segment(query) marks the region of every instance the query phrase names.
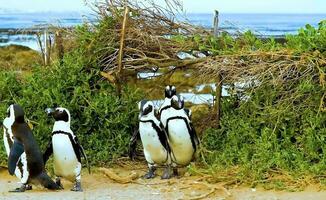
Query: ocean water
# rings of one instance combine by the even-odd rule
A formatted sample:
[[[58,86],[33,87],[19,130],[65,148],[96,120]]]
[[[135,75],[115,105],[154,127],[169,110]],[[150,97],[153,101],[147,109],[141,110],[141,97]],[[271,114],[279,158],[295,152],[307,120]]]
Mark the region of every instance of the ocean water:
[[[9,14],[4,13],[0,14],[0,29],[4,29],[15,28],[15,29],[30,28],[36,25],[43,24],[53,24],[67,27],[68,26],[74,26],[82,23],[84,18],[82,14],[75,12],[65,12],[61,13],[7,13]]]
[[[326,19],[326,14],[225,14],[221,13],[219,17],[219,26],[223,29],[229,32],[242,31],[250,30],[259,35],[272,36],[280,36],[288,34],[297,34],[298,29],[302,28],[307,24],[317,27],[319,22]],[[207,28],[211,28],[213,23],[213,14],[190,14],[188,17],[189,21],[192,23],[203,26]]]
[[[287,34],[296,34],[298,29],[305,26],[307,23],[317,27],[319,22],[326,19],[326,14],[222,14],[220,16],[220,22],[219,24],[220,28],[229,32],[233,33],[240,31],[252,30],[256,35],[271,36],[281,36]],[[86,17],[78,13],[70,12],[72,13],[20,13],[16,14],[12,13],[8,14],[0,14],[0,46],[12,44],[18,44],[28,46],[34,49],[38,49],[38,47],[34,36],[28,35],[8,35],[5,29],[20,29],[29,28],[41,24],[52,24],[66,27],[75,26],[84,22],[82,21],[91,19],[90,17]],[[187,17],[188,22],[208,28],[211,28],[213,23],[213,14],[188,14]]]

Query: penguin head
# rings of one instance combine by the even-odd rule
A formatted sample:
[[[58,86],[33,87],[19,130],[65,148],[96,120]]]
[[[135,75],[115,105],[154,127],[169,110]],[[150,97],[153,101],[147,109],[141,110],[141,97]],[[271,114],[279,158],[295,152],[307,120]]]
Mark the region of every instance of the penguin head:
[[[25,123],[25,120],[24,115],[25,115],[24,111],[20,105],[16,104],[12,104],[12,106],[11,104],[7,110],[7,117],[9,120],[8,122],[13,124],[14,123]]]
[[[57,121],[63,121],[69,123],[70,123],[71,118],[70,117],[70,113],[68,109],[60,107],[56,108],[54,110],[50,108],[46,109],[46,112],[51,115],[52,115],[56,122]]]
[[[176,87],[171,85],[167,85],[169,86],[166,86],[165,91],[165,97],[168,98],[172,98],[173,95],[176,95]]]
[[[7,129],[8,129],[12,126],[15,121],[14,105],[13,104],[11,105],[7,108],[6,115],[6,117],[3,122],[3,126]]]
[[[152,113],[153,115],[154,113],[154,105],[152,101],[142,100],[144,101],[139,102],[138,106],[140,111],[140,113],[139,117],[146,116]]]
[[[184,107],[184,100],[183,96],[179,95],[174,95],[171,99],[171,107],[172,107],[177,110],[183,109]]]

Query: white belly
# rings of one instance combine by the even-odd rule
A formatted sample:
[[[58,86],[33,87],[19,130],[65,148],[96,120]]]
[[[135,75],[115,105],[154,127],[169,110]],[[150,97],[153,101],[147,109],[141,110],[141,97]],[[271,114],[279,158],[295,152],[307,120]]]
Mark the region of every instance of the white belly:
[[[8,141],[7,135],[7,131],[4,127],[4,132],[3,136],[4,144],[6,151],[8,157],[10,153],[10,147]],[[13,139],[10,138],[10,139],[13,143]]]
[[[27,183],[29,176],[29,172],[28,172],[26,156],[25,152],[24,151],[20,158],[18,163],[22,165],[21,171],[18,166],[17,168],[16,166],[15,173],[16,177],[21,180],[21,183]],[[12,144],[13,142],[13,138],[11,138],[12,134],[11,132],[6,133],[8,132],[6,131],[12,131],[9,129],[5,129],[4,127],[4,133],[3,138],[6,151],[8,158],[9,156],[11,147],[10,146],[8,140],[11,140]],[[7,135],[10,137],[9,139],[7,136]]]
[[[168,157],[168,153],[164,147],[161,143],[157,134],[157,133],[150,122],[142,123],[143,122],[139,123],[139,127],[141,139],[143,145],[145,157],[148,163],[157,164],[165,164],[167,161]]]
[[[78,167],[79,163],[76,156],[72,145],[68,136],[63,134],[55,134],[52,138],[53,151],[54,161],[54,172],[56,176],[63,177],[70,180],[74,180],[77,175],[80,174],[80,169],[78,169]]]
[[[169,121],[168,125],[169,137],[170,146],[172,151],[171,154],[172,161],[179,165],[188,165],[192,159],[193,157],[194,151],[191,140],[190,135],[188,131],[187,126],[184,120],[178,119],[173,120]]]

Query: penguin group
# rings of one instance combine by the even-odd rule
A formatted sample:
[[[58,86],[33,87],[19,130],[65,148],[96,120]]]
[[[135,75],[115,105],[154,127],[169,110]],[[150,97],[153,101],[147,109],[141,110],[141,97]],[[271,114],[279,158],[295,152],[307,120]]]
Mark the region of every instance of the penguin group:
[[[64,108],[48,109],[46,110],[48,114],[54,118],[55,122],[53,127],[51,140],[44,154],[41,152],[40,148],[35,139],[31,129],[26,120],[24,110],[17,104],[11,104],[7,110],[7,115],[3,122],[3,128],[4,132],[3,136],[5,149],[8,156],[8,170],[10,175],[16,175],[21,184],[19,187],[9,192],[24,192],[27,190],[32,190],[32,184],[39,185],[51,190],[57,190],[64,189],[59,178],[64,178],[71,181],[75,181],[74,187],[70,190],[75,191],[82,191],[81,182],[81,154],[87,160],[86,156],[82,147],[79,143],[77,138],[71,130],[70,127],[70,114],[68,110]],[[54,182],[47,173],[45,169],[46,162],[52,153],[54,156],[54,172],[57,178]]]
[[[178,176],[178,167],[183,167],[189,165],[198,150],[199,142],[195,129],[191,121],[191,110],[184,108],[184,98],[176,93],[176,87],[170,85],[165,88],[165,100],[156,112],[153,102],[145,100],[139,102],[139,128],[133,135],[130,141],[130,156],[134,155],[137,139],[140,138],[143,146],[143,150],[145,158],[148,164],[148,171],[144,176],[145,179],[154,178],[157,166],[163,166],[164,170],[161,179],[168,179],[174,176]],[[171,169],[173,170],[173,174],[171,173]]]
[[[10,175],[15,175],[20,181],[20,186],[9,192],[24,192],[27,190],[32,190],[32,185],[40,185],[51,190],[59,190],[64,189],[61,180],[62,178],[75,183],[71,191],[79,192],[83,191],[81,181],[81,170],[82,166],[81,159],[83,157],[87,163],[89,174],[90,172],[87,157],[84,150],[77,137],[71,129],[71,116],[69,110],[63,107],[49,108],[45,110],[46,114],[54,119],[54,123],[49,143],[44,153],[42,153],[39,146],[36,141],[31,128],[27,122],[23,108],[17,104],[11,104],[7,110],[7,115],[3,122],[3,137],[5,149],[8,157],[8,170]],[[144,176],[145,179],[149,179],[154,178],[157,167],[164,167],[161,179],[168,179],[174,176],[178,176],[178,167],[183,167],[188,165],[193,159],[199,145],[199,141],[195,130],[191,121],[191,111],[184,106],[184,98],[177,94],[175,86],[167,86],[165,89],[165,98],[163,103],[160,108],[156,110],[153,102],[145,100],[139,102],[138,106],[139,110],[139,126],[133,135],[130,142],[130,156],[134,155],[134,151],[136,147],[138,138],[142,141],[144,155],[148,165],[148,171]],[[47,174],[45,166],[51,155],[53,155],[53,170],[55,177],[55,181]]]

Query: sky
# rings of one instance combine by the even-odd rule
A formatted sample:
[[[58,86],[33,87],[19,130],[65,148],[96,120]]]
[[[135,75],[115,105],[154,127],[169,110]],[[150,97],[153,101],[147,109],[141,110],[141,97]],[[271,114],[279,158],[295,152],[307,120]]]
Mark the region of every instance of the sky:
[[[183,0],[185,10],[189,13],[212,13],[216,9],[223,13],[326,13],[326,0]],[[49,11],[58,12],[62,12],[73,11],[82,12],[89,11],[83,0],[0,0],[0,12],[7,11],[32,12],[45,12]]]

